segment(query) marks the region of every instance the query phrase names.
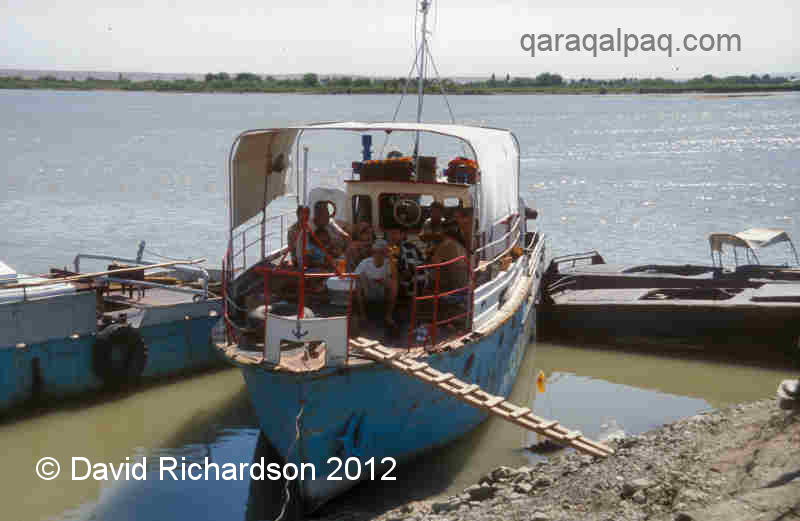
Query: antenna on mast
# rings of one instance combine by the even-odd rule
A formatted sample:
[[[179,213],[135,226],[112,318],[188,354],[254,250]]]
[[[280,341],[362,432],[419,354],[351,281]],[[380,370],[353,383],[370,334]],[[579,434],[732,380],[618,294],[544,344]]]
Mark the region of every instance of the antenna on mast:
[[[425,60],[427,52],[427,33],[426,28],[428,11],[430,4],[430,0],[421,0],[421,6],[420,11],[422,15],[421,37],[420,42],[418,65],[418,96],[417,119],[417,123],[421,122],[423,103],[425,72]]]
[[[427,52],[427,34],[426,27],[428,10],[430,6],[430,0],[421,0],[420,12],[422,13],[422,23],[420,32],[421,36],[417,62],[418,68],[418,92],[417,123],[421,122],[423,106],[424,87],[425,75],[425,60]],[[418,171],[417,167],[419,147],[420,132],[418,130],[415,137],[414,156],[415,171]]]
[[[421,123],[422,117],[426,62],[427,57],[436,75],[439,86],[439,89],[444,98],[452,123],[455,123],[455,117],[446,94],[444,86],[437,67],[429,48],[427,37],[427,15],[433,0],[420,0],[420,11],[423,16],[420,32],[421,37],[419,46],[416,50],[414,60],[404,84],[403,91],[391,121],[396,121],[400,108],[405,97],[415,69],[417,70],[418,80],[417,91],[418,89],[417,123]],[[415,171],[419,147],[419,130],[415,135],[414,154]],[[389,138],[388,133],[380,153],[381,157]]]

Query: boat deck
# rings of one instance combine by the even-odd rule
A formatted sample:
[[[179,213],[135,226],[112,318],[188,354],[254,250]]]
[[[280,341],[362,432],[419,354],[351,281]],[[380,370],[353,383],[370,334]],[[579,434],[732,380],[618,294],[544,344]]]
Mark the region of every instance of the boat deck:
[[[797,307],[800,303],[800,284],[765,284],[759,288],[700,288],[660,287],[640,288],[618,288],[568,289],[548,295],[555,306],[587,305],[594,306],[621,305],[644,306],[683,306],[687,307],[708,306],[739,306],[771,308],[776,307]]]
[[[142,297],[138,289],[134,289],[132,298],[128,291],[113,290],[113,291],[104,295],[104,299],[108,302],[118,305],[141,308],[150,307],[172,306],[177,304],[192,303],[194,295],[162,288],[146,288]]]
[[[282,348],[280,362],[273,370],[293,373],[301,373],[319,371],[325,367],[326,350],[324,342],[312,346],[298,345],[288,345]],[[227,345],[223,342],[215,341],[217,349],[223,352],[228,359],[243,365],[261,365],[264,361],[263,353],[259,351],[242,349],[236,345]],[[426,354],[425,348],[417,347],[411,349],[382,346],[388,351],[401,353],[408,358],[420,358]],[[360,356],[352,352],[347,361],[346,367],[354,367],[374,363],[371,359]],[[358,337],[354,343],[351,339],[351,348],[358,348],[358,343],[371,342],[368,338]],[[259,348],[263,350],[263,343],[248,346],[254,349]]]

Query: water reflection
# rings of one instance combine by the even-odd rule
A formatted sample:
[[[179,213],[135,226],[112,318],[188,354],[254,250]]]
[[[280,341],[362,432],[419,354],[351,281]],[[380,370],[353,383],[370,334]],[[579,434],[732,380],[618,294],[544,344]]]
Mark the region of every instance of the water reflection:
[[[143,457],[156,458],[163,454],[178,455],[187,447],[206,447],[215,457],[245,462],[252,452],[258,430],[238,370],[230,369],[201,375],[188,379],[178,379],[126,395],[111,396],[80,407],[54,410],[28,418],[22,418],[0,425],[0,444],[13,449],[6,452],[3,469],[4,479],[0,499],[4,499],[4,517],[17,520],[70,519],[132,519],[138,511],[140,518],[156,518],[183,508],[182,501],[174,501],[181,494],[170,496],[170,483],[153,481],[148,472],[147,482],[78,480],[71,480],[71,458],[82,457],[93,463],[99,462],[117,465],[126,461],[134,462]],[[35,463],[45,456],[54,458],[61,464],[61,474],[52,481],[39,480],[34,471]],[[182,482],[174,484],[176,492],[190,491],[191,485]],[[207,484],[205,490],[192,492],[195,498],[207,496],[211,488]],[[145,504],[157,504],[164,498],[159,507],[168,509],[159,513]],[[245,488],[238,503],[242,504],[246,495]],[[145,508],[150,514],[141,516]]]

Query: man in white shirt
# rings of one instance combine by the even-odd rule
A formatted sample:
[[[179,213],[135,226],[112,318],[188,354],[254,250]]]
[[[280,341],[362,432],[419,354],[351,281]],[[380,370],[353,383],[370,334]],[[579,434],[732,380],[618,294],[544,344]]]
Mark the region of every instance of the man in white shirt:
[[[371,256],[361,261],[354,272],[358,275],[358,290],[356,294],[361,315],[366,318],[365,302],[382,302],[386,308],[384,318],[386,325],[392,327],[396,325],[392,317],[397,297],[398,288],[396,272],[387,258],[387,242],[381,238],[373,243]]]

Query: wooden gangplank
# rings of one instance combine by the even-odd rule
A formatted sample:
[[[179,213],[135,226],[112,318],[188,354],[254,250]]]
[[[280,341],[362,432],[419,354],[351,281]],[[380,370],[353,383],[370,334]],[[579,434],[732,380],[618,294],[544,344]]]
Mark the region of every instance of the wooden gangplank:
[[[560,444],[570,446],[581,452],[598,457],[606,457],[614,454],[614,450],[606,445],[587,439],[578,431],[571,431],[554,420],[548,420],[534,415],[530,408],[517,406],[501,397],[484,392],[477,384],[469,384],[458,379],[451,373],[443,373],[431,367],[427,363],[410,358],[404,357],[405,353],[385,348],[377,342],[359,338],[350,340],[351,346],[361,355],[393,369],[400,371],[431,385],[467,404],[553,440]]]

